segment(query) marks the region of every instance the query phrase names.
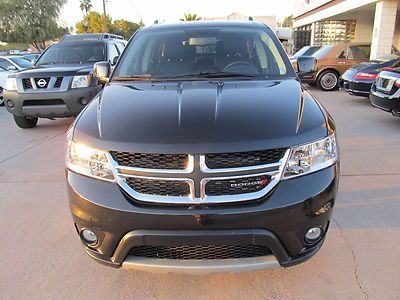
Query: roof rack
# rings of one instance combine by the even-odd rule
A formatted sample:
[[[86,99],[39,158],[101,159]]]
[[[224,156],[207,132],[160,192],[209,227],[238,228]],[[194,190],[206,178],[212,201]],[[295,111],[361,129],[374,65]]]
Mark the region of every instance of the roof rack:
[[[83,41],[97,41],[109,39],[115,39],[124,40],[123,36],[107,33],[90,33],[88,34],[66,35],[62,38],[61,38],[60,42]]]

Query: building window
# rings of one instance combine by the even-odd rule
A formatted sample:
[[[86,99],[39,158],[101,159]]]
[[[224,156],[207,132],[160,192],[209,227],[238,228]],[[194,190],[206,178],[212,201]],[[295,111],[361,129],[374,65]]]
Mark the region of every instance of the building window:
[[[314,45],[322,45],[335,43],[340,42],[353,42],[355,38],[355,34],[356,22],[355,20],[340,20],[336,21],[335,20],[329,21],[316,22],[315,25],[314,41]]]
[[[311,29],[311,25],[308,25],[304,26],[295,28],[293,32],[294,52],[296,52],[302,48],[302,47],[307,46],[311,44],[311,35],[312,31]]]

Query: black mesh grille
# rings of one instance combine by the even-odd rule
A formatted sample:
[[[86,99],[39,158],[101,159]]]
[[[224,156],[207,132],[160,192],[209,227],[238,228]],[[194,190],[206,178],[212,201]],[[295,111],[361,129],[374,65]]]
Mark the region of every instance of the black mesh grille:
[[[269,184],[270,180],[270,176],[266,175],[261,175],[263,176],[259,176],[240,178],[221,180],[212,180],[206,183],[206,195],[210,196],[231,195],[251,193],[259,191],[265,188]]]
[[[63,100],[61,99],[39,99],[35,100],[26,100],[23,102],[23,106],[37,106],[54,105],[63,105],[65,104]]]
[[[31,89],[33,88],[32,85],[30,78],[23,78],[22,81],[24,89]]]
[[[268,247],[264,245],[214,245],[202,246],[139,246],[133,247],[130,251],[130,255],[138,257],[142,257],[162,259],[176,259],[191,260],[214,259],[220,259],[243,258],[266,256],[272,254],[272,253]]]
[[[60,88],[63,80],[63,77],[57,77],[57,78],[54,84],[54,88]]]
[[[190,188],[188,183],[184,181],[170,180],[153,179],[135,178],[127,178],[126,181],[131,188],[138,192],[142,194],[156,195],[161,196],[188,196],[190,192]]]
[[[119,165],[123,166],[140,168],[157,169],[186,169],[188,162],[188,155],[184,154],[152,154],[140,153],[118,152],[110,152],[113,158]]]
[[[207,154],[206,157],[206,164],[210,169],[227,168],[244,167],[261,165],[273,163],[277,162],[284,156],[286,149],[282,148],[278,148],[280,149],[275,149],[260,151],[243,152],[229,153]]]

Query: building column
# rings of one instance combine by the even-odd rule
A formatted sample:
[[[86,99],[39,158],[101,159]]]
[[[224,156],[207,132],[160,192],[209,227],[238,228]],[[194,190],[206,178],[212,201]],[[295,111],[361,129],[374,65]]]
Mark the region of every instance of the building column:
[[[379,0],[376,5],[373,34],[372,40],[371,51],[371,59],[373,59],[391,53],[391,48],[393,44],[394,30],[395,28],[398,0]]]

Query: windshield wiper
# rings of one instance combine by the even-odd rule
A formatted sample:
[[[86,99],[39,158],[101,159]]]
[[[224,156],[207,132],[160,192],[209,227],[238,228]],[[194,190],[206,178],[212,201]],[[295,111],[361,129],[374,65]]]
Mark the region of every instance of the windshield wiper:
[[[134,75],[130,76],[124,76],[114,77],[113,76],[112,81],[126,81],[143,80],[150,80],[155,79],[150,75]]]
[[[197,73],[185,74],[178,75],[171,77],[171,79],[186,78],[194,78],[198,77],[211,78],[227,78],[238,77],[251,78],[255,77],[255,75],[243,74],[231,72],[201,72]]]

